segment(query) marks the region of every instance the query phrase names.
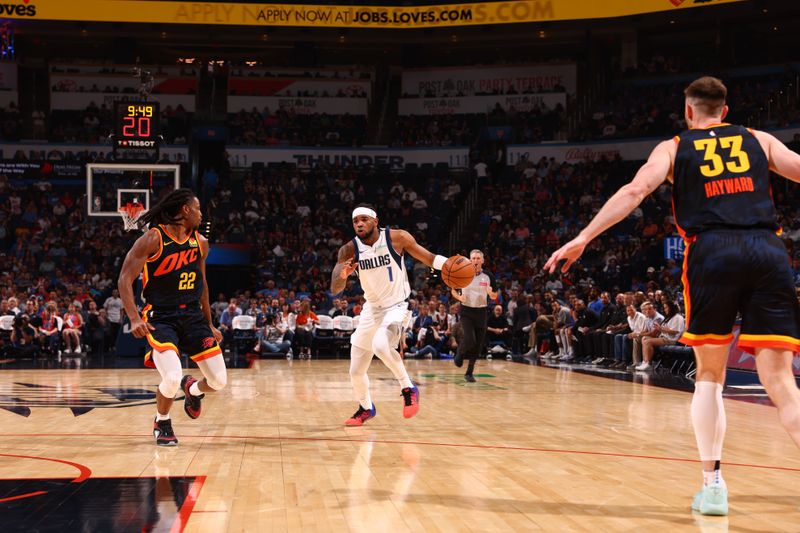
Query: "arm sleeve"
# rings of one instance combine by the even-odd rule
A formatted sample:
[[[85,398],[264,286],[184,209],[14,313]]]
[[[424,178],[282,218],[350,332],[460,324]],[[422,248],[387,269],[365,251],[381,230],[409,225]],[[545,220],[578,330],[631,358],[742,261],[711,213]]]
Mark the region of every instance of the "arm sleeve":
[[[496,279],[493,274],[486,272],[488,273],[486,273],[489,279],[490,287],[492,291],[493,292],[497,292],[498,287],[497,284]]]

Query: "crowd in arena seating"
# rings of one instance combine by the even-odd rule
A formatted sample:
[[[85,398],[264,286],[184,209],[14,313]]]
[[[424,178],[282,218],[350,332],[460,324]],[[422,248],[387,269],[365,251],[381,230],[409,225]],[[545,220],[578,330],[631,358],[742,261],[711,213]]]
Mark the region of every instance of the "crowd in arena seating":
[[[557,83],[551,87],[531,87],[518,91],[512,84],[505,88],[497,88],[490,91],[477,91],[468,95],[454,88],[450,90],[435,91],[431,90],[427,92],[419,94],[413,94],[403,93],[402,98],[438,98],[443,97],[447,98],[454,97],[477,96],[510,95],[552,93],[561,93],[566,92],[565,87]]]
[[[281,145],[304,146],[359,146],[363,143],[366,133],[366,117],[353,115],[299,114],[282,109],[272,111],[266,108],[261,111],[254,109],[229,115],[228,125],[230,129],[231,145],[249,145],[272,146]]]
[[[668,137],[686,129],[683,113],[684,96],[682,91],[689,81],[682,78],[676,81],[674,77],[665,81],[655,78],[648,83],[625,81],[614,82],[602,104],[595,108],[574,140],[602,139],[628,137]],[[797,74],[788,72],[779,74],[727,78],[729,114],[726,121],[762,128],[786,127],[800,122],[800,110],[784,91],[795,83]]]
[[[401,116],[397,117],[394,145],[410,147],[419,146],[468,146],[474,144],[482,132],[488,127],[494,126],[508,131],[508,136],[503,139],[508,143],[531,144],[558,139],[567,112],[560,104],[552,109],[543,105],[539,108],[528,111],[519,111],[512,108],[505,109],[498,104],[491,112],[484,114],[446,114],[425,116],[421,115]]]
[[[497,352],[561,354],[562,360],[590,360],[621,368],[632,361],[640,366],[651,360],[655,345],[675,342],[681,306],[680,264],[663,258],[663,237],[676,234],[669,210],[669,189],[665,184],[628,218],[589,246],[581,262],[564,275],[546,275],[541,268],[551,252],[583,226],[615,189],[634,171],[637,164],[618,160],[566,164],[545,158],[535,162],[524,161],[478,185],[487,201],[468,240],[486,251],[486,268],[495,274],[500,287],[490,345]],[[266,351],[293,346],[298,354],[310,349],[311,333],[298,335],[290,313],[301,314],[304,300],[309,303],[302,322],[312,324],[309,313],[357,315],[364,300],[356,280],[352,278],[341,296],[327,292],[337,249],[352,235],[349,213],[359,198],[373,198],[385,223],[411,230],[425,247],[450,254],[457,250],[442,250],[443,233],[469,185],[449,173],[432,173],[388,181],[373,169],[326,166],[311,168],[285,165],[255,170],[224,182],[211,194],[207,209],[212,221],[211,242],[251,244],[257,273],[253,290],[219,296],[213,306],[218,321],[232,302],[236,313],[253,315],[263,334],[258,345]],[[34,305],[34,312],[26,310],[28,325],[15,321],[14,344],[66,349],[66,339],[29,334],[42,318],[81,315],[82,338],[99,350],[110,346],[120,315],[114,307],[114,277],[134,236],[122,232],[120,225],[86,219],[80,188],[31,188],[2,177],[0,183],[0,258],[2,311]],[[416,315],[404,343],[407,356],[444,356],[455,353],[459,338],[457,302],[424,265],[409,262],[408,268],[415,292],[412,304]],[[796,278],[800,283],[800,221],[798,191],[779,182],[773,186]],[[666,319],[661,329],[636,323],[632,338],[624,337],[627,321],[649,313],[646,301]]]

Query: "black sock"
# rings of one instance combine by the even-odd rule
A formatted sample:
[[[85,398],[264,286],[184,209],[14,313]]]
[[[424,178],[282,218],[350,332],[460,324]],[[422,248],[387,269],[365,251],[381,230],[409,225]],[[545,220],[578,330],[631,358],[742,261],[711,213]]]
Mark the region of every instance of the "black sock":
[[[468,368],[466,374],[468,375],[472,375],[475,367],[476,362],[476,358],[470,356]]]
[[[714,470],[720,470],[721,464],[721,463],[718,459],[715,463]]]

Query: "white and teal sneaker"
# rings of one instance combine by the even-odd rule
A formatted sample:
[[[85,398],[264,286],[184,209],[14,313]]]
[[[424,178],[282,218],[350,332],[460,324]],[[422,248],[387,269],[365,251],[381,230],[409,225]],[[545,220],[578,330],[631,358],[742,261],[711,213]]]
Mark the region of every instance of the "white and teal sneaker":
[[[719,516],[726,516],[728,513],[728,491],[719,484],[713,484],[711,485],[704,485],[702,489],[695,495],[692,505],[692,510],[697,511],[704,515]]]

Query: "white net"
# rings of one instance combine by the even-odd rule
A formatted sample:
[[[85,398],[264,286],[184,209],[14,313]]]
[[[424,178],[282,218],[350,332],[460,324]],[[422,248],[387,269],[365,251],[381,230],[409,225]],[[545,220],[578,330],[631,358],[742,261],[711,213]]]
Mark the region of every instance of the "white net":
[[[130,231],[138,229],[138,220],[146,211],[143,205],[137,202],[132,202],[120,207],[119,210],[120,215],[123,221],[125,231]]]

